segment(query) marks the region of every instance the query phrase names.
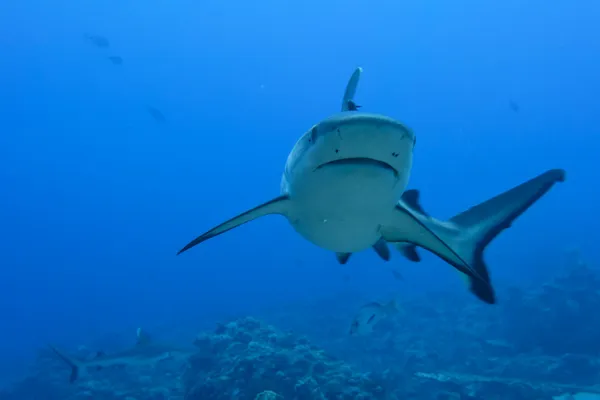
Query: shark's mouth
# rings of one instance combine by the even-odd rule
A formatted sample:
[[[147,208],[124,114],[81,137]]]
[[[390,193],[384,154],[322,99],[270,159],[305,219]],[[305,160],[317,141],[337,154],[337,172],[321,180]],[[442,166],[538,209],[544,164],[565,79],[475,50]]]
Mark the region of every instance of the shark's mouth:
[[[351,158],[346,158],[334,160],[320,165],[314,170],[318,170],[330,166],[340,166],[344,165],[355,166],[374,166],[385,169],[391,171],[397,179],[400,173],[391,165],[383,161],[370,158],[362,157],[355,157]]]

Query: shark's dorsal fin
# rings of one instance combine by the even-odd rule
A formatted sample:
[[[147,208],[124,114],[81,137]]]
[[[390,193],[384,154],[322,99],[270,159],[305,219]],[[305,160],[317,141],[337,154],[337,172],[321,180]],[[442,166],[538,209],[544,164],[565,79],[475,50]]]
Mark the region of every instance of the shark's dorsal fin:
[[[341,111],[355,111],[361,107],[354,102],[354,98],[359,80],[363,70],[360,66],[354,71],[347,84],[345,92],[343,97]]]
[[[138,328],[136,332],[136,345],[138,346],[142,345],[146,345],[152,342],[151,338],[150,337],[146,332],[141,329],[143,328]]]

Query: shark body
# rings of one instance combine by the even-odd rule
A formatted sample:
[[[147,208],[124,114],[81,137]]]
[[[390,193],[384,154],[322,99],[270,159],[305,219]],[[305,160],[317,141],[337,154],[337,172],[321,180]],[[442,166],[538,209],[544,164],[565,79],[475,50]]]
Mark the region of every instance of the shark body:
[[[91,371],[114,367],[134,367],[154,366],[159,362],[169,359],[190,357],[195,351],[192,349],[182,349],[151,341],[148,336],[138,328],[137,335],[137,340],[134,347],[114,354],[106,355],[102,353],[91,359],[87,360],[80,360],[70,356],[60,350],[54,346],[49,345],[50,349],[71,368],[70,383],[75,382],[81,375]]]
[[[495,302],[495,296],[483,255],[484,248],[502,231],[510,226],[514,220],[546,193],[556,183],[565,179],[565,170],[553,169],[445,221],[438,220],[428,215],[419,203],[419,191],[406,190],[411,173],[416,136],[410,128],[388,116],[357,111],[359,107],[353,100],[362,70],[358,68],[350,78],[343,97],[341,112],[326,118],[312,127],[300,137],[288,157],[282,179],[280,196],[243,213],[217,226],[193,240],[180,250],[179,254],[202,242],[255,219],[270,214],[283,215],[301,236],[320,247],[335,252],[340,263],[346,263],[352,253],[372,248],[386,261],[390,258],[388,243],[392,243],[406,258],[417,263],[420,259],[416,247],[425,248],[440,257],[464,275],[472,292],[482,300],[490,304]]]

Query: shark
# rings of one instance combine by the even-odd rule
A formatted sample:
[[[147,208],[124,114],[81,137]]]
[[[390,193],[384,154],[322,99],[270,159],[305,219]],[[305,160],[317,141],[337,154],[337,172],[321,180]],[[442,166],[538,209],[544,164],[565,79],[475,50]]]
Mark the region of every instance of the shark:
[[[361,111],[354,99],[363,69],[359,67],[351,75],[342,98],[341,110],[313,125],[297,141],[288,156],[282,176],[279,195],[220,224],[197,237],[179,250],[178,255],[203,242],[263,216],[278,215],[285,217],[297,233],[317,246],[336,253],[338,262],[345,264],[353,253],[371,248],[384,260],[390,260],[389,244],[396,248],[404,257],[414,262],[422,260],[416,248],[422,248],[436,255],[461,273],[473,294],[488,304],[496,304],[496,297],[488,268],[483,256],[487,246],[557,183],[565,180],[566,172],[562,169],[551,169],[492,198],[468,209],[447,220],[439,220],[429,215],[420,204],[420,191],[407,188],[412,169],[416,138],[414,131],[400,121],[386,115]]]
[[[91,359],[83,360],[72,357],[52,345],[48,345],[53,352],[71,368],[71,372],[69,380],[72,383],[82,376],[90,371],[97,371],[105,368],[118,367],[135,367],[154,366],[159,362],[169,359],[184,359],[194,354],[194,349],[182,349],[159,343],[154,342],[142,329],[138,329],[136,343],[134,347],[114,354],[107,355],[101,352]]]

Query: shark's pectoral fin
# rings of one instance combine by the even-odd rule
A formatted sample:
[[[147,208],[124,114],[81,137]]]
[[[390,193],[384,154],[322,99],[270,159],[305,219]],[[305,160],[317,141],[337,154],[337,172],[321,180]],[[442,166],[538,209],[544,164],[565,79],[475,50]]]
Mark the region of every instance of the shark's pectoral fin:
[[[505,229],[509,228],[516,219],[552,188],[553,184],[565,181],[565,171],[561,169],[553,169],[541,174],[536,177],[467,210],[451,218],[449,222],[459,234],[454,240],[454,247],[469,263],[477,274],[482,277],[484,281],[490,282],[488,270],[483,255],[486,246]],[[491,285],[481,285],[482,280],[475,280],[468,278],[470,290],[482,300],[491,303],[495,302],[495,297]]]
[[[336,257],[338,262],[343,265],[346,264],[350,257],[352,253],[336,253]]]
[[[259,206],[245,212],[217,226],[205,233],[199,236],[184,247],[177,253],[178,255],[202,242],[228,231],[241,225],[263,216],[271,214],[275,214],[288,215],[291,200],[288,195],[282,195]]]
[[[418,193],[410,195],[408,199],[404,198],[399,203],[389,224],[381,228],[382,236],[389,242],[405,242],[422,247],[436,254],[463,273],[471,291],[482,300],[490,304],[495,303],[495,296],[490,277],[483,255],[485,248],[500,232],[511,226],[512,222],[545,194],[555,183],[565,181],[565,170],[555,169],[546,172],[522,184],[455,216],[448,221],[440,221],[426,215],[418,203]],[[405,243],[395,245],[401,250],[406,250]]]
[[[380,238],[372,247],[379,257],[385,261],[389,261],[391,257],[390,251],[386,241],[382,238]]]

